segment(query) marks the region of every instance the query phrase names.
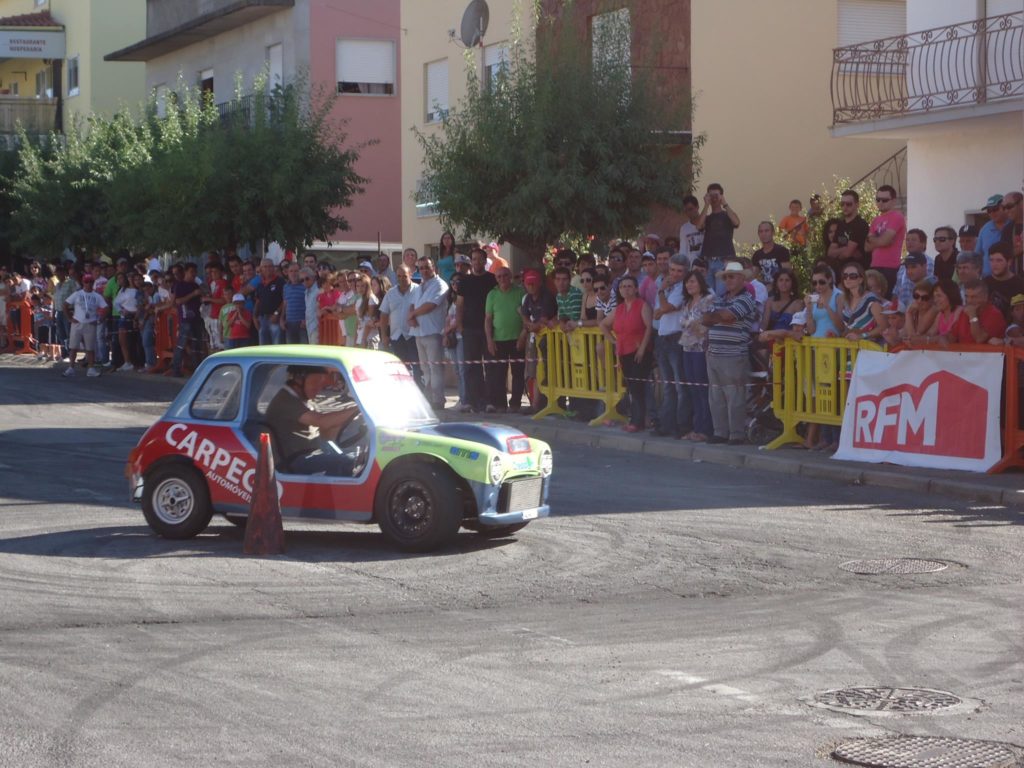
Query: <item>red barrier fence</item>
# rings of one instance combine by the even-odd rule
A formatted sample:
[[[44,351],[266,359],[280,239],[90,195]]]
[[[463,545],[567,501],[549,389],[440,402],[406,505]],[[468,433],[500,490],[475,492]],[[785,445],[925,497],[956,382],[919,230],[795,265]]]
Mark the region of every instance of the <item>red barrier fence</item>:
[[[31,303],[26,301],[12,301],[7,304],[5,323],[7,329],[6,344],[0,352],[18,354],[36,354],[35,346],[37,342],[33,335],[33,313]],[[20,316],[16,323],[14,319],[15,311]]]

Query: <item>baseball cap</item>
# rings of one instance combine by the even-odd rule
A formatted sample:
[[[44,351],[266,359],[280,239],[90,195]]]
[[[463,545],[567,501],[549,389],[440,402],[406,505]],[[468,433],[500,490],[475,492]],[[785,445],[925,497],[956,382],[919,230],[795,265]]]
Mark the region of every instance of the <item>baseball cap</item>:
[[[995,194],[990,196],[983,207],[986,209],[998,206],[1002,204],[1003,200],[1003,194]]]
[[[1024,304],[1024,294],[1016,294],[1011,298],[1010,303],[1011,307],[1016,306],[1020,306],[1018,305]]]
[[[927,265],[927,259],[924,253],[910,253],[903,260],[903,264],[923,265]]]
[[[242,301],[243,303],[245,301],[245,297],[244,295],[240,293],[235,293],[232,299],[233,303],[234,302]]]
[[[367,269],[372,271],[374,268],[371,262],[366,260],[359,263],[359,269]]]
[[[654,253],[650,251],[647,251],[642,254],[642,260],[656,260]]]
[[[526,270],[523,275],[523,283],[537,283],[541,282],[541,277],[539,273],[535,270]]]
[[[85,283],[93,283],[94,281],[94,277],[90,274],[85,274],[82,278],[82,282]]]
[[[106,255],[102,255],[99,259],[99,263],[106,265],[112,265],[113,262],[110,256]]]
[[[965,224],[959,228],[958,232],[958,236],[978,237],[979,231],[977,227],[972,225],[967,225]]]
[[[471,264],[471,261],[469,257],[465,255],[460,253],[455,255],[454,262],[456,265],[461,264]]]

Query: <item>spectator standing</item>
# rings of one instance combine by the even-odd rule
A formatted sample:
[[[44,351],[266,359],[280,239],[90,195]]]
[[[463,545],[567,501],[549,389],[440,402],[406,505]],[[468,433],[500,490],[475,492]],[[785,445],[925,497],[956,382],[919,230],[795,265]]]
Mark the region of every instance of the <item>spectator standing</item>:
[[[991,247],[1002,239],[1002,232],[1008,218],[1007,213],[1003,206],[1003,196],[999,194],[994,194],[987,199],[984,208],[989,217],[989,221],[982,226],[979,232],[976,250],[981,253],[983,258],[982,269],[982,277],[988,277],[991,273],[989,261],[989,255]]]
[[[909,251],[903,261],[897,276],[897,282],[895,290],[895,297],[897,301],[897,308],[904,313],[913,301],[912,295],[918,282],[932,275],[933,271],[930,259],[917,246],[918,238],[908,233],[907,242],[909,247],[913,242],[915,250]]]
[[[1005,334],[1007,323],[1002,313],[989,302],[989,289],[984,281],[974,279],[963,285],[966,296],[965,307],[947,336],[951,344],[985,344],[993,340],[1001,341]]]
[[[305,321],[308,344],[319,344],[319,305],[318,301],[321,290],[317,282],[315,268],[305,266],[299,271],[300,281],[304,288]]]
[[[408,268],[411,281],[416,284],[420,284],[422,279],[417,266],[419,256],[415,248],[405,248],[402,254],[402,263]]]
[[[223,349],[220,327],[220,316],[221,310],[227,301],[228,291],[228,283],[224,278],[222,265],[218,262],[210,262],[207,266],[208,280],[204,287],[204,294],[202,298],[205,329],[209,340],[209,349],[214,350]]]
[[[697,442],[705,442],[713,432],[708,395],[707,352],[707,328],[703,323],[703,317],[713,309],[714,298],[703,275],[698,272],[690,272],[684,282],[684,303],[679,316],[680,336],[679,344],[682,351],[683,378],[692,410],[693,430],[683,438]]]
[[[86,358],[87,376],[92,377],[100,376],[100,372],[95,363],[95,347],[97,339],[96,328],[108,308],[104,297],[93,290],[94,278],[91,274],[83,275],[82,288],[72,293],[65,301],[65,311],[69,317],[70,327],[69,349],[70,365],[62,374],[66,377],[73,376],[78,352],[84,351]]]
[[[284,281],[278,274],[273,261],[267,257],[260,262],[259,276],[255,278],[252,284],[255,295],[254,319],[257,326],[260,345],[269,345],[280,344],[282,340],[281,309],[283,298]]]
[[[467,398],[465,362],[463,337],[458,328],[458,321],[457,302],[459,287],[463,274],[457,271],[449,284],[449,289],[446,301],[447,306],[444,337],[443,337],[446,359],[448,363],[455,366],[458,384],[458,401],[456,406],[460,412],[468,412],[472,410]]]
[[[361,278],[361,273],[349,270],[340,284],[341,292],[337,306],[337,312],[342,324],[343,344],[347,346],[357,346],[357,321],[356,310],[358,299],[357,286]]]
[[[317,298],[318,332],[318,343],[324,345],[342,346],[344,339],[338,314],[338,302],[341,296],[339,284],[344,278],[343,274],[338,272],[330,272],[324,279],[324,283]]]
[[[792,268],[790,250],[775,242],[775,226],[769,221],[762,221],[758,226],[757,232],[761,245],[752,255],[752,261],[760,270],[764,281],[771,284],[779,270]]]
[[[889,185],[882,185],[877,191],[875,200],[880,212],[871,222],[865,250],[871,255],[871,268],[879,271],[883,274],[890,289],[895,288],[897,274],[906,235],[906,222],[902,213],[897,207],[897,197],[895,189]],[[888,298],[888,295],[880,298]]]
[[[933,236],[933,240],[936,251],[936,255],[933,261],[933,273],[936,278],[952,280],[956,272],[956,258],[958,254],[956,247],[957,233],[953,227],[943,226],[936,229]]]
[[[697,225],[700,218],[700,203],[694,195],[686,195],[683,200],[683,212],[686,219],[679,229],[679,252],[686,258],[688,267],[692,265],[693,261],[702,256],[704,234]]]
[[[958,232],[959,238],[960,252],[975,252],[977,248],[977,242],[979,233],[978,228],[973,225],[962,225]]]
[[[1022,228],[1024,228],[1024,194],[1016,190],[1007,193],[1004,197],[1002,208],[1007,217],[1007,221],[1002,230],[1001,242],[1009,248],[1010,260],[1014,270],[1018,274],[1024,273],[1024,252],[1021,239]]]
[[[653,310],[657,304],[658,292],[661,282],[662,275],[659,269],[659,263],[654,253],[648,251],[643,254],[642,261],[642,275],[639,281],[639,293],[641,297]],[[667,272],[669,254],[666,252],[664,259]],[[655,321],[655,330],[658,325]]]
[[[799,285],[795,273],[789,269],[781,269],[774,278],[768,300],[764,304],[759,340],[766,343],[783,340],[790,337],[794,314],[803,308],[803,300],[799,292]]]
[[[746,409],[746,386],[750,377],[750,363],[749,352],[752,328],[757,319],[757,310],[754,298],[746,289],[746,273],[740,262],[730,261],[719,275],[725,286],[725,293],[715,301],[712,309],[701,320],[708,329],[708,344],[707,361],[709,385],[709,401],[714,433],[708,440],[709,443],[727,443],[736,445],[745,443]]]
[[[725,199],[723,186],[717,182],[708,185],[703,208],[695,225],[704,233],[702,256],[715,280],[711,285],[713,292],[717,292],[717,276],[726,261],[735,257],[735,248],[733,242],[733,234],[740,225],[740,218],[729,206]]]
[[[523,288],[513,285],[511,269],[501,266],[496,273],[497,286],[487,294],[485,309],[485,328],[488,354],[495,361],[489,364],[486,379],[489,396],[487,408],[488,412],[511,410],[514,414],[520,412],[524,388],[524,364],[523,359],[526,343],[526,335],[520,310],[525,294]],[[511,400],[507,399],[505,384],[511,368]]]
[[[680,345],[682,319],[684,302],[685,280],[687,276],[687,261],[682,255],[675,255],[669,261],[667,273],[658,285],[652,319],[656,322],[655,355],[662,384],[662,398],[656,434],[680,439],[693,431],[693,414],[688,391],[685,384],[686,378],[683,360],[683,349]],[[659,251],[658,258],[662,257],[663,253]]]
[[[420,288],[412,282],[409,268],[404,263],[395,269],[397,283],[386,292],[380,308],[380,332],[382,348],[389,349],[409,367],[418,382],[419,376],[417,369],[419,361],[415,337],[409,324],[410,311]]]
[[[57,323],[57,338],[66,355],[70,329],[70,320],[64,309],[69,296],[81,288],[77,278],[78,273],[76,265],[66,267],[62,264],[57,267],[59,281],[54,293],[54,304]]]
[[[409,311],[409,326],[416,341],[417,352],[423,374],[425,391],[430,404],[436,409],[443,409],[445,405],[442,335],[444,330],[446,306],[444,302],[449,286],[435,273],[433,262],[426,256],[418,258],[417,265],[422,280],[419,291],[413,297]]]
[[[396,274],[391,264],[391,257],[386,253],[382,252],[377,255],[375,268],[378,276],[387,278],[391,286],[395,285],[397,281]]]
[[[1011,273],[1010,247],[1001,242],[997,242],[989,248],[989,260],[990,274],[983,279],[989,290],[989,302],[1008,319],[1010,315],[1011,303],[1014,296],[1024,292],[1024,278],[1020,275]]]
[[[282,295],[280,318],[279,323],[284,332],[284,339],[286,344],[304,344],[309,343],[308,335],[306,331],[305,310],[305,285],[301,282],[299,265],[295,262],[290,262],[286,268],[287,281],[280,290]]]
[[[568,323],[578,321],[582,312],[583,293],[571,285],[571,271],[565,267],[557,267],[554,271],[554,281],[556,292],[555,298],[557,307],[557,324],[566,330]],[[638,282],[634,276],[634,285]],[[627,275],[622,279],[632,276]]]
[[[626,274],[626,252],[617,246],[609,251],[608,262],[610,285],[610,291],[617,302],[618,299],[618,283],[622,276]],[[553,294],[554,290],[552,285],[551,293]]]
[[[183,356],[188,350],[193,368],[199,360],[203,329],[200,311],[202,291],[196,281],[197,267],[194,263],[189,263],[184,266],[183,279],[175,283],[173,289],[174,303],[178,310],[179,330],[170,370],[167,375],[179,377],[183,376]]]
[[[378,322],[380,298],[372,290],[372,279],[363,274],[356,285],[358,297],[357,308],[357,346],[370,349],[379,349],[380,336]]]
[[[487,271],[493,274],[501,267],[509,267],[508,263],[504,258],[500,256],[500,250],[497,242],[491,242],[482,246],[487,256],[486,267]]]
[[[521,307],[524,329],[527,334],[526,343],[526,354],[527,360],[525,376],[528,383],[536,381],[538,356],[545,356],[545,338],[538,342],[538,334],[557,320],[558,308],[554,297],[546,291],[540,274],[535,270],[527,270],[523,277],[523,287],[526,292]],[[530,402],[540,408],[544,406],[543,397],[535,393]],[[606,282],[604,289],[608,293],[610,284]]]
[[[883,314],[884,305],[881,297],[869,289],[866,274],[859,264],[848,264],[842,272],[843,292],[839,299],[839,308],[843,321],[843,332],[846,339],[850,341],[872,340],[880,338],[886,327],[886,320]],[[879,270],[872,270],[880,273],[884,280],[885,275]]]
[[[639,297],[636,279],[630,275],[625,275],[620,282],[621,301],[610,316],[602,322],[601,327],[609,342],[613,340],[610,332],[614,331],[614,341],[619,364],[630,398],[630,417],[625,429],[629,432],[640,432],[644,427],[646,405],[645,401],[646,379],[650,372],[651,364],[650,343],[652,331],[652,309]]]
[[[471,409],[481,412],[487,404],[487,390],[483,362],[487,354],[487,339],[485,329],[485,317],[487,296],[498,285],[494,274],[487,271],[487,253],[480,247],[473,249],[470,256],[471,272],[460,277],[457,299],[457,329],[462,334],[465,365],[466,396]]]
[[[140,324],[146,303],[146,296],[142,288],[143,280],[141,275],[135,271],[130,278],[123,273],[118,273],[117,280],[126,283],[118,293],[114,300],[114,304],[119,313],[118,329],[118,340],[124,362],[117,370],[124,371],[135,371],[138,356],[134,349],[138,343],[138,335]]]
[[[455,239],[453,233],[445,231],[440,238],[438,249],[437,270],[442,280],[449,284],[456,271],[455,262]]]
[[[868,224],[859,213],[860,196],[855,190],[848,189],[842,192],[840,201],[842,217],[835,234],[835,239],[827,242],[827,262],[835,273],[840,273],[844,265],[851,261],[857,261],[865,270],[870,262],[867,253],[867,241],[870,229]]]
[[[252,314],[245,306],[245,295],[238,293],[233,296],[231,304],[227,304],[221,311],[225,315],[224,324],[227,328],[226,341],[226,349],[234,349],[249,346],[250,342],[252,319]]]
[[[805,247],[807,243],[808,226],[806,217],[802,215],[802,201],[795,199],[790,201],[788,215],[782,218],[779,223],[779,228],[799,247]],[[771,280],[774,276],[765,278]]]

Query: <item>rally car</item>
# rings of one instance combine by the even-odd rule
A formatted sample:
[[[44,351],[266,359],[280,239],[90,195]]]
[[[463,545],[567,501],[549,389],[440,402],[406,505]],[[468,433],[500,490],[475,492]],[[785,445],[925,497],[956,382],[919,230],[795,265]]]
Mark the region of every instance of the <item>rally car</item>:
[[[174,539],[192,538],[205,530],[215,512],[243,525],[250,508],[261,432],[269,433],[275,461],[282,518],[375,523],[392,543],[404,551],[429,551],[452,541],[461,526],[487,536],[505,536],[550,513],[547,499],[553,464],[549,446],[512,428],[495,424],[440,422],[421,393],[407,367],[390,353],[352,348],[308,345],[245,348],[217,353],[204,360],[162,418],[150,427],[130,454],[126,470],[133,500],[140,502],[147,523],[159,535]],[[336,435],[319,435],[329,448],[345,455],[352,476],[295,473],[280,454],[281,435],[275,435],[266,418],[269,404],[285,385],[292,366],[315,366],[330,375],[330,385],[312,403],[319,411],[358,406],[358,415]]]

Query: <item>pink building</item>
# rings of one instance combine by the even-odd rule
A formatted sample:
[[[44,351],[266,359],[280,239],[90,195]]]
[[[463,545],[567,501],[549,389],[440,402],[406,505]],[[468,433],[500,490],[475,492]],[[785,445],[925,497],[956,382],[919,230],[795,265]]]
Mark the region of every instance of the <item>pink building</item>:
[[[331,243],[317,243],[312,250],[334,253],[334,261],[347,264],[376,251],[378,239],[386,251],[401,249],[401,121],[398,80],[400,27],[399,0],[147,0],[147,35],[144,40],[106,56],[109,61],[145,61],[147,90],[156,91],[159,104],[183,82],[213,93],[214,103],[227,104],[233,99],[238,77],[248,90],[258,74],[266,69],[272,82],[290,83],[298,77],[307,77],[310,87],[339,93],[333,113],[340,120],[347,120],[348,146],[376,140],[376,144],[362,148],[357,171],[370,180],[345,215],[352,229],[339,233]]]

